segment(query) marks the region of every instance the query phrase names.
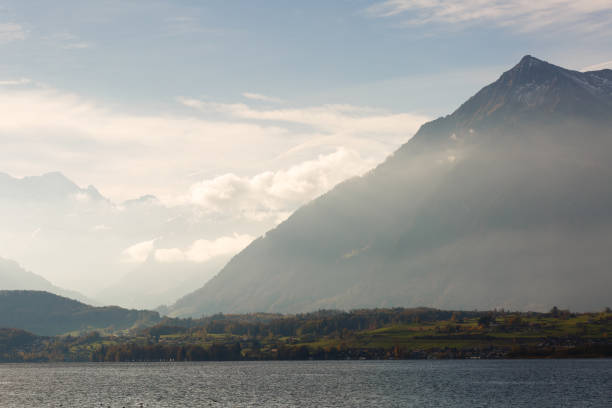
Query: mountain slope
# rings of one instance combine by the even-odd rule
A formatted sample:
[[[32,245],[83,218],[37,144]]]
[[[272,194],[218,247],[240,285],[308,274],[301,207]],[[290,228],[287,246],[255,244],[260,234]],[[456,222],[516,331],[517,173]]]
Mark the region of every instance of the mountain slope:
[[[91,303],[92,301],[81,294],[77,292],[63,289],[56,286],[44,278],[38,275],[24,269],[16,262],[6,259],[0,258],[0,290],[33,290],[46,291],[54,294],[79,300],[79,301]]]
[[[158,312],[130,310],[112,306],[106,307],[93,307],[74,300],[40,291],[10,291],[0,290],[0,327],[22,329],[38,335],[57,335],[75,331],[89,331],[99,329],[114,331],[152,325],[161,320]]]
[[[223,266],[233,254],[221,254],[205,259],[160,258],[155,255],[158,250],[186,251],[195,244],[234,236],[236,231],[245,236],[257,236],[275,224],[275,218],[249,219],[242,217],[219,217],[217,213],[204,211],[201,205],[192,203],[168,205],[150,195],[121,202],[114,202],[103,196],[93,186],[82,188],[60,173],[49,173],[39,176],[16,178],[0,172],[0,256],[19,261],[26,269],[34,271],[58,286],[77,290],[101,304],[114,304],[130,308],[147,309],[170,303],[201,286]],[[62,292],[40,282],[35,286],[3,286],[2,267],[0,263],[0,289],[31,289],[44,290],[93,304],[88,300],[71,293]],[[140,244],[150,249],[148,253],[131,251]]]
[[[324,308],[346,308],[388,306],[427,306],[458,309],[489,308],[496,307],[543,310],[555,305],[581,310],[602,308],[609,300],[612,233],[612,164],[609,158],[612,151],[612,71],[579,72],[567,70],[527,56],[494,83],[482,89],[451,115],[425,124],[410,141],[370,173],[344,183],[295,212],[288,220],[256,241],[232,259],[214,279],[170,308],[170,314],[179,316],[209,314],[217,312],[298,312]]]
[[[204,264],[188,262],[160,263],[150,259],[127,274],[121,279],[96,294],[111,304],[120,304],[126,307],[142,307],[151,309],[170,304],[186,294],[201,286],[218,272],[228,261],[230,257],[219,257]]]

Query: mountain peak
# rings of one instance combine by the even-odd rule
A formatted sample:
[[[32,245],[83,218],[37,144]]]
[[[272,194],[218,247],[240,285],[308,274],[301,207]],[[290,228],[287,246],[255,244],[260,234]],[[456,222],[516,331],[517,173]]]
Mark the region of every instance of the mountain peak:
[[[510,76],[516,79],[516,77],[530,81],[538,81],[545,80],[553,75],[562,71],[571,72],[571,71],[565,69],[529,55],[525,55],[515,66],[508,71],[504,73],[500,79]]]
[[[45,173],[40,176],[36,177],[37,176],[28,177],[31,179],[38,179],[39,182],[52,183],[58,185],[62,185],[68,188],[78,189],[79,187],[73,181],[69,179],[62,173],[58,171],[54,171],[52,172]]]
[[[555,76],[562,75],[566,75],[573,72],[534,57],[530,55],[526,55],[512,68],[504,73],[497,82],[513,87],[521,86],[525,84],[550,82]]]
[[[515,68],[518,67],[524,68],[526,67],[528,68],[537,65],[542,64],[546,64],[546,62],[537,58],[534,57],[528,54],[523,57],[516,66]]]
[[[242,312],[300,312],[332,308],[346,309],[421,305],[449,308],[483,308],[504,307],[546,310],[559,301],[573,309],[598,310],[608,298],[612,280],[608,267],[612,260],[608,246],[612,232],[612,172],[610,139],[612,99],[612,82],[600,73],[583,73],[558,67],[528,55],[493,83],[483,88],[452,114],[423,125],[417,134],[375,170],[343,184],[294,212],[292,216],[239,253],[207,284],[170,307],[168,315],[194,315]]]
[[[536,58],[527,54],[514,67],[503,73],[497,81],[485,87],[465,103],[451,115],[455,122],[455,127],[469,129],[483,126],[489,128],[536,118],[540,120],[550,120],[554,117],[572,116],[576,118],[591,119],[604,119],[609,117],[609,111],[612,107],[612,80],[605,75],[595,72],[585,73],[563,68]]]
[[[86,193],[92,198],[98,200],[105,199],[94,186],[90,186],[84,190],[62,173],[58,171],[54,171],[35,176],[28,176],[20,178],[16,178],[4,173],[0,173],[0,197],[7,197],[13,199],[19,198],[28,200],[43,201],[60,199],[64,199],[80,193]]]
[[[46,178],[52,178],[57,179],[68,180],[67,178],[62,172],[58,171],[52,171],[43,174],[39,177]]]

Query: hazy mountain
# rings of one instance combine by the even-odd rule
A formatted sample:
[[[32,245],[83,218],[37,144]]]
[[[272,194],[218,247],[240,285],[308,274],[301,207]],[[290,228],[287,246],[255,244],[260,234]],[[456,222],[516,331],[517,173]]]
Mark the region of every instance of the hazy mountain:
[[[39,176],[16,178],[0,172],[0,257],[17,260],[25,269],[34,271],[60,287],[74,289],[105,304],[116,304],[127,307],[150,308],[169,303],[203,285],[236,251],[225,253],[207,253],[206,245],[193,246],[197,242],[212,242],[221,237],[234,237],[235,232],[253,237],[271,227],[274,223],[257,222],[249,223],[207,214],[205,208],[191,204],[169,206],[149,195],[116,204],[105,197],[93,186],[82,188],[60,173],[50,173]],[[38,289],[82,299],[73,293],[65,293],[39,282],[38,286],[0,286],[0,289]],[[179,252],[179,260],[173,258],[160,260],[154,255],[157,249],[169,249],[171,255]]]
[[[92,300],[75,291],[66,290],[58,287],[42,277],[24,269],[16,262],[0,258],[0,290],[33,290],[46,291],[58,295],[72,298],[84,302],[92,303]]]
[[[151,258],[126,274],[123,278],[100,291],[98,295],[111,304],[120,304],[126,307],[143,307],[147,309],[154,309],[162,305],[169,305],[186,294],[203,285],[219,271],[229,261],[228,257],[222,256],[204,264],[189,262],[160,263]]]
[[[18,200],[22,202],[35,202],[57,200],[66,200],[78,194],[85,196],[89,199],[98,200],[105,200],[95,187],[91,186],[84,189],[78,186],[59,172],[53,172],[44,174],[40,176],[33,176],[21,178],[16,178],[4,173],[0,173],[0,200],[9,200],[13,201]]]
[[[2,291],[0,293],[0,327],[22,329],[40,335],[56,335],[76,331],[87,331],[99,329],[114,331],[154,325],[160,320],[159,313],[150,311],[130,310],[117,307],[93,307],[74,300],[41,291]]]
[[[527,56],[492,84],[482,89],[452,114],[423,125],[416,135],[374,170],[360,178],[351,179],[295,212],[289,219],[239,253],[211,281],[170,308],[170,314],[180,316],[208,314],[219,312],[297,312],[325,308],[345,308],[388,306],[428,306],[451,309],[485,309],[497,307],[543,310],[556,305],[576,310],[599,309],[610,302],[612,251],[612,159],[612,70],[581,72],[567,70]]]

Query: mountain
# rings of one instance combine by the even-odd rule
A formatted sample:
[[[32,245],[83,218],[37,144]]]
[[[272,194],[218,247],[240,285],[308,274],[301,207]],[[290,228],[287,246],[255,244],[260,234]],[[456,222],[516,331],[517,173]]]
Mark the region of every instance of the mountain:
[[[99,297],[112,304],[120,304],[126,307],[142,307],[153,310],[161,305],[169,305],[186,294],[203,285],[219,271],[230,258],[224,256],[215,258],[204,264],[189,262],[159,263],[153,259],[149,259],[128,273],[119,280],[97,293]]]
[[[100,330],[115,331],[141,327],[152,326],[161,320],[158,312],[125,309],[113,306],[105,307],[93,307],[74,300],[41,291],[12,291],[0,290],[0,327],[20,329],[39,335],[58,335],[76,331],[85,331]]]
[[[295,212],[290,218],[257,240],[233,258],[216,277],[169,308],[169,315],[192,316],[222,312],[301,312],[319,309],[401,306],[427,306],[448,309],[497,309],[546,310],[555,305],[578,310],[597,310],[609,304],[612,279],[609,268],[612,263],[612,159],[612,71],[576,72],[527,56],[495,82],[482,89],[450,115],[429,122],[382,164],[362,177],[345,182]]]
[[[94,200],[105,200],[95,187],[91,186],[85,188],[81,188],[62,174],[58,172],[52,172],[37,176],[33,176],[21,178],[16,178],[4,173],[0,173],[0,200],[19,200],[29,202],[55,200],[53,201],[65,200],[78,194],[82,195]]]
[[[197,204],[187,203],[168,205],[151,195],[116,203],[100,194],[94,186],[82,188],[61,173],[54,172],[36,176],[17,178],[0,172],[0,257],[18,260],[23,268],[34,271],[57,286],[77,290],[100,303],[133,308],[151,308],[170,303],[201,286],[225,264],[234,253],[216,254],[210,257],[194,256],[188,259],[180,256],[199,242],[234,236],[237,231],[244,235],[255,236],[275,225],[275,220],[244,220],[234,217],[222,217]],[[10,284],[0,263],[0,289],[30,289],[43,290],[83,301],[88,304],[92,302],[73,292],[64,292],[46,282],[37,281],[36,285]],[[179,258],[161,259],[155,256],[157,250],[179,252]],[[134,252],[140,245],[143,250]],[[10,279],[15,280],[14,270]]]
[[[79,300],[79,301],[91,303],[92,300],[75,291],[66,290],[58,287],[42,277],[24,269],[16,262],[6,259],[0,258],[0,290],[35,290],[46,291],[54,294]]]

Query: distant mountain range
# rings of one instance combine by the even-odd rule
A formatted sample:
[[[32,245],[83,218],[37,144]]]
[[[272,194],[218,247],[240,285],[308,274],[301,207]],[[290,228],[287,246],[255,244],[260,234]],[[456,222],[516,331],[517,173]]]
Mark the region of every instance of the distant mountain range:
[[[12,291],[0,290],[0,328],[12,328],[25,330],[34,334],[50,336],[76,332],[103,330],[111,332],[141,327],[152,326],[161,320],[158,313],[150,311],[130,310],[117,307],[93,307],[77,301],[42,291]]]
[[[93,200],[106,200],[95,187],[91,186],[84,189],[78,186],[59,172],[52,172],[39,176],[32,176],[21,178],[16,178],[4,173],[0,173],[0,200],[7,200],[7,199],[24,202],[57,200],[65,200],[77,194],[82,194]]]
[[[208,217],[199,205],[188,204],[170,206],[149,195],[132,200],[116,203],[105,197],[93,186],[82,188],[61,173],[54,172],[41,175],[19,178],[0,173],[0,257],[15,260],[26,269],[33,271],[59,287],[75,289],[100,303],[119,305],[132,308],[154,308],[162,304],[168,304],[201,286],[228,261],[233,253],[215,255],[205,260],[158,261],[154,250],[170,248],[176,251],[187,250],[198,240],[213,240],[225,236],[232,236],[237,232],[255,237],[275,224],[259,221],[249,223],[217,216]],[[35,286],[24,285],[3,286],[3,282],[8,282],[6,267],[0,264],[0,289],[34,289],[43,290],[91,302],[77,294],[64,292],[39,280]],[[149,248],[138,253],[138,260],[126,253],[128,249],[142,243]],[[11,279],[14,284],[16,276],[13,272]]]
[[[0,258],[0,290],[32,290],[45,291],[84,302],[90,303],[98,303],[77,292],[63,289],[56,286],[44,278],[24,269],[16,262]]]
[[[257,240],[232,259],[215,278],[168,309],[173,316],[196,316],[221,312],[301,312],[325,308],[350,308],[394,306],[428,306],[449,309],[488,309],[497,308],[546,310],[554,305],[579,310],[597,310],[609,304],[612,287],[612,182],[612,71],[576,72],[527,56],[495,82],[481,90],[450,115],[425,123],[415,136],[378,167],[361,178],[350,179],[297,211],[287,220]]]
[[[136,267],[122,278],[111,285],[98,292],[98,296],[110,304],[119,304],[128,307],[142,307],[148,309],[155,309],[162,305],[169,305],[186,294],[201,286],[216,274],[227,262],[229,257],[220,257],[203,264],[190,262],[161,263],[150,260]]]

